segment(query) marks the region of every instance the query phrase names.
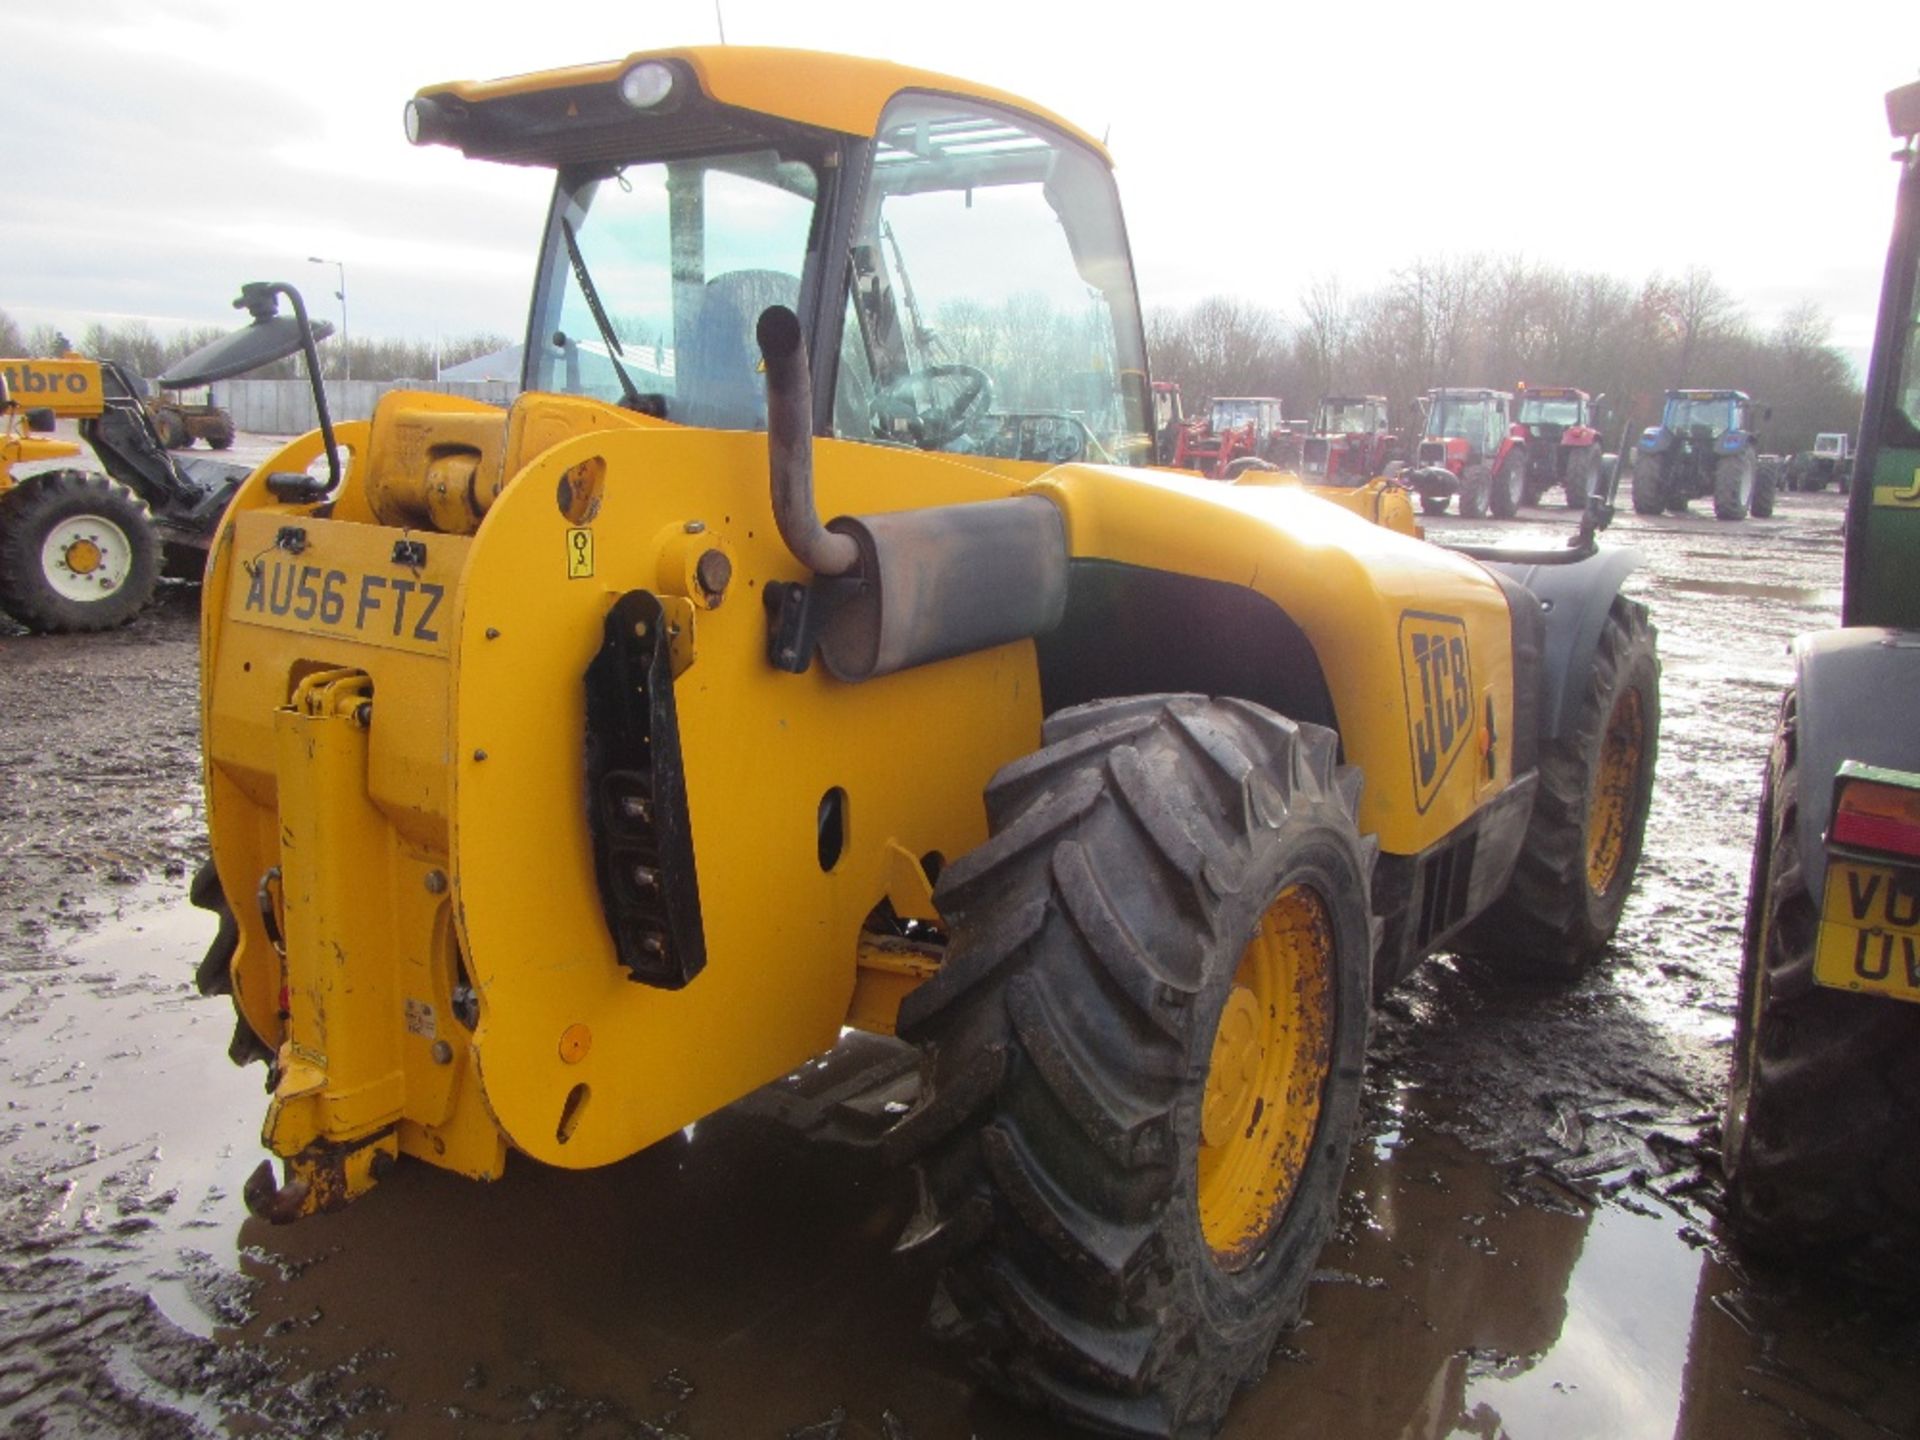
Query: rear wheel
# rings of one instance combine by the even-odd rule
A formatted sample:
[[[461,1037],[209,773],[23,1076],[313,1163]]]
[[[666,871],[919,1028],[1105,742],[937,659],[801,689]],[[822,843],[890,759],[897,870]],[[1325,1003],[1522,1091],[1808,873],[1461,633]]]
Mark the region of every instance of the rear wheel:
[[[1920,1157],[1911,1140],[1920,1123],[1920,1007],[1818,986],[1811,981],[1820,913],[1805,878],[1799,844],[1797,698],[1791,690],[1784,699],[1763,790],[1748,907],[1723,1140],[1729,1218],[1749,1248],[1787,1260],[1851,1253],[1866,1274],[1892,1278],[1914,1274],[1914,1242],[1920,1238]]]
[[[67,633],[103,630],[129,621],[151,598],[158,575],[158,543],[147,506],[127,488],[105,477],[80,471],[62,470],[34,475],[0,498],[0,607],[36,633]]]
[[[1569,732],[1542,745],[1533,813],[1507,890],[1467,931],[1460,948],[1517,975],[1564,977],[1577,974],[1599,956],[1617,929],[1641,853],[1653,782],[1660,714],[1659,671],[1654,632],[1645,605],[1616,596],[1603,628],[1585,691]]]
[[[1526,486],[1527,452],[1524,447],[1515,444],[1509,451],[1497,474],[1492,479],[1489,491],[1489,501],[1492,514],[1497,518],[1510,519],[1516,516],[1525,498]]]
[[[1043,750],[1000,771],[986,793],[993,838],[946,870],[936,897],[953,935],[943,970],[902,1006],[900,1033],[923,1047],[923,1094],[889,1142],[916,1160],[922,1204],[901,1245],[949,1247],[931,1318],[936,1332],[968,1346],[989,1383],[1079,1424],[1130,1437],[1212,1434],[1237,1388],[1261,1372],[1281,1328],[1297,1317],[1336,1202],[1355,1125],[1366,1042],[1373,923],[1367,901],[1374,847],[1355,832],[1359,772],[1336,765],[1336,737],[1239,701],[1157,696],[1089,704],[1051,718]]]
[[[1747,518],[1755,485],[1755,457],[1751,451],[1738,451],[1731,455],[1722,456],[1715,465],[1712,500],[1715,518],[1725,521],[1737,521]]]
[[[1634,456],[1631,479],[1633,509],[1639,515],[1658,515],[1665,510],[1668,498],[1663,476],[1661,458],[1652,452],[1640,451]]]
[[[1467,466],[1461,475],[1459,496],[1461,516],[1469,518],[1480,518],[1486,514],[1492,483],[1491,467],[1481,460]]]

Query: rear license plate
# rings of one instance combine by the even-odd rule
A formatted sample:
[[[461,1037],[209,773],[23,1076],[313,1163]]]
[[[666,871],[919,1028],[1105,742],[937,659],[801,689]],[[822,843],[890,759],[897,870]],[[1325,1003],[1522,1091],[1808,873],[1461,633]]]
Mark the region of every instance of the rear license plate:
[[[1829,861],[1813,977],[1820,984],[1920,1003],[1920,872],[1836,858]]]

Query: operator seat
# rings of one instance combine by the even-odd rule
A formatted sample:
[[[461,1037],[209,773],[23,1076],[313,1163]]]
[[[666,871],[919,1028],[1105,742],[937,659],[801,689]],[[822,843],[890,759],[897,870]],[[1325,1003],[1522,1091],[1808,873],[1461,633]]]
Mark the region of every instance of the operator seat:
[[[725,272],[707,281],[687,344],[675,360],[675,399],[669,417],[685,425],[714,429],[765,430],[765,389],[753,330],[763,309],[777,304],[798,310],[799,278],[774,270],[749,269]]]

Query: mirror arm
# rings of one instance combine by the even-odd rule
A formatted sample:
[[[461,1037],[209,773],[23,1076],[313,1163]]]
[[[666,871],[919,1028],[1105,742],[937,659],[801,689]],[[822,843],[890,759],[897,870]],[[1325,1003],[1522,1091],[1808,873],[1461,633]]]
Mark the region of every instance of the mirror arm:
[[[272,313],[272,294],[284,295],[290,302],[299,326],[302,348],[315,401],[317,417],[329,465],[329,495],[338,488],[341,477],[341,466],[312,328],[301,296],[296,288],[285,282],[253,282],[243,286],[241,298],[235,302],[236,308],[247,308],[258,318]]]

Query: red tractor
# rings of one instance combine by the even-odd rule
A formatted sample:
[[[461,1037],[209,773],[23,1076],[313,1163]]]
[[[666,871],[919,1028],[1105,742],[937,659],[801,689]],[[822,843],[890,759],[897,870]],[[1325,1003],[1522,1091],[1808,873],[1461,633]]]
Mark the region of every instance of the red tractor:
[[[1277,461],[1288,440],[1279,397],[1223,397],[1212,400],[1207,416],[1190,421],[1178,429],[1172,464],[1175,468],[1197,470],[1211,478],[1225,479],[1234,460],[1249,456],[1264,461]]]
[[[1440,388],[1428,392],[1421,402],[1426,421],[1416,456],[1416,467],[1399,477],[1420,495],[1425,513],[1445,513],[1455,493],[1460,497],[1460,513],[1474,519],[1491,512],[1497,518],[1513,518],[1523,501],[1528,463],[1528,434],[1524,427],[1512,422],[1512,394],[1483,388]]]
[[[1328,396],[1320,402],[1312,428],[1303,441],[1301,467],[1304,477],[1313,483],[1359,485],[1400,465],[1400,442],[1390,429],[1387,399],[1380,396]]]
[[[1599,490],[1602,473],[1601,435],[1594,424],[1596,400],[1583,391],[1568,387],[1531,387],[1522,383],[1518,390],[1516,424],[1527,432],[1528,448],[1523,500],[1530,505],[1555,486],[1563,486],[1566,506],[1571,509],[1583,509],[1589,495]]]

